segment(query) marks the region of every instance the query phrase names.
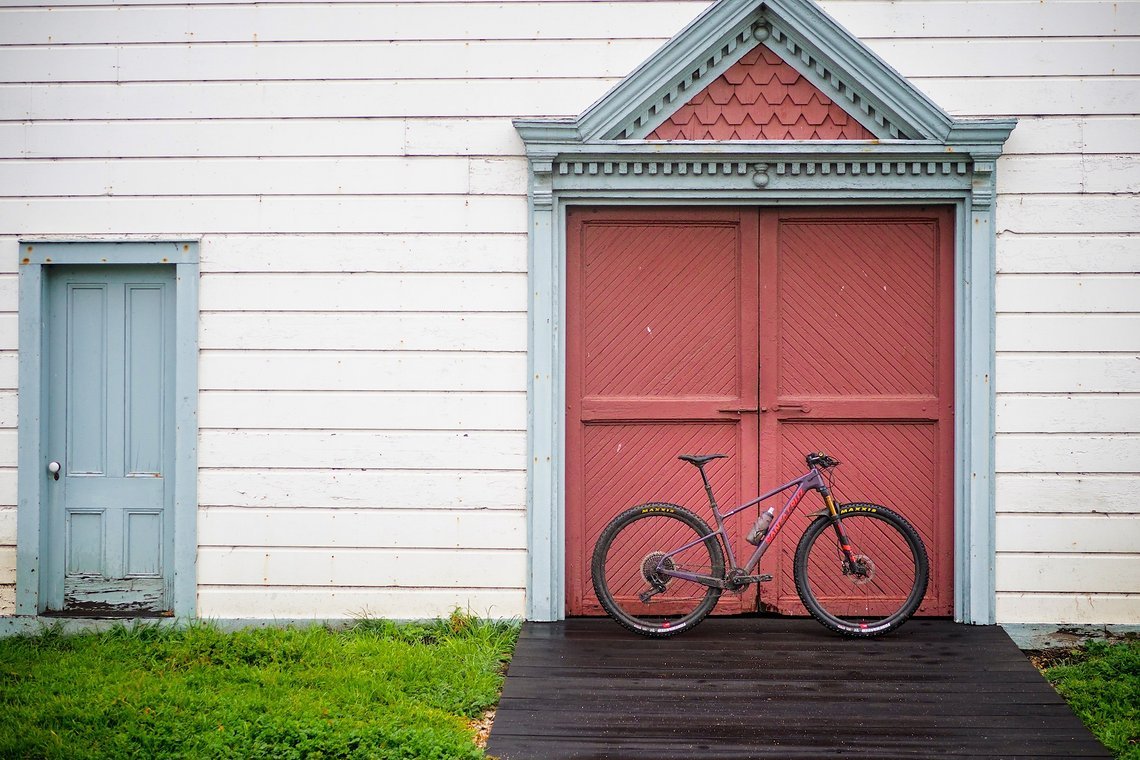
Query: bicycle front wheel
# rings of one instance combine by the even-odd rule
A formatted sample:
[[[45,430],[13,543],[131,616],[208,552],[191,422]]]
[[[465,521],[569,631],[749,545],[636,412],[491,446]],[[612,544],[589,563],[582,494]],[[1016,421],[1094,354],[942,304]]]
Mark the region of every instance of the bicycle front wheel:
[[[698,624],[715,606],[722,590],[695,581],[663,574],[662,569],[682,571],[720,580],[724,575],[724,559],[719,543],[706,524],[692,512],[673,504],[655,503],[635,507],[617,516],[603,531],[594,549],[591,568],[594,589],[601,604],[608,614],[629,630],[650,637],[672,636]]]
[[[868,503],[854,503],[840,506],[838,516],[856,562],[850,563],[841,549],[837,533],[831,520],[825,517],[814,520],[800,539],[794,561],[794,574],[797,591],[808,612],[828,629],[850,636],[865,637],[881,635],[899,627],[918,609],[927,588],[929,571],[926,550],[916,530],[900,515],[882,506]]]

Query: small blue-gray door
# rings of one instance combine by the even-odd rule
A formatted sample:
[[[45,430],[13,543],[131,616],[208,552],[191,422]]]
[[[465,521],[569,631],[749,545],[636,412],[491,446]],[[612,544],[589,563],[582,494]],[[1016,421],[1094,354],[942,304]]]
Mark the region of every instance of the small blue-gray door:
[[[47,320],[45,353],[48,380],[44,402],[46,456],[52,469],[59,464],[58,479],[48,474],[45,545],[46,610],[83,615],[129,615],[170,613],[173,547],[174,326],[174,266],[50,266],[46,268]]]

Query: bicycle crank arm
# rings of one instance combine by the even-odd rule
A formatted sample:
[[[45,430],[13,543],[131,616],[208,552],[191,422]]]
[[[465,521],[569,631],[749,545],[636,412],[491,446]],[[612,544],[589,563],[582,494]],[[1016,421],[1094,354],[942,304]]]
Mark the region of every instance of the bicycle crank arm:
[[[761,574],[763,575],[749,576],[742,576],[736,579],[739,582],[743,584],[751,584],[756,583],[769,582],[773,580],[773,576],[769,574]]]

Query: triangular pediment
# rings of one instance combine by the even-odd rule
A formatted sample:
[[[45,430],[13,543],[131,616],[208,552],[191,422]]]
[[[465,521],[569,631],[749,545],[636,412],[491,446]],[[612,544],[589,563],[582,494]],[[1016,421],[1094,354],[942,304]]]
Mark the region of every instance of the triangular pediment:
[[[759,44],[660,123],[646,138],[652,140],[829,140],[874,139],[875,135],[834,100],[813,84],[769,48]]]
[[[817,102],[806,110],[799,110],[793,123],[821,118],[821,109],[827,107],[831,124],[825,129],[807,131],[804,124],[775,137],[775,125],[746,138],[736,131],[711,130],[715,140],[813,140],[943,141],[966,123],[950,116],[810,0],[718,0],[584,113],[573,119],[533,119],[516,121],[525,139],[587,142],[643,140],[703,140],[667,126],[691,122],[700,103],[696,100],[726,74],[734,77],[747,57],[781,67],[784,78],[796,77],[796,97],[810,89]],[[743,114],[732,109],[722,115],[729,124]],[[810,104],[792,102],[798,109]]]

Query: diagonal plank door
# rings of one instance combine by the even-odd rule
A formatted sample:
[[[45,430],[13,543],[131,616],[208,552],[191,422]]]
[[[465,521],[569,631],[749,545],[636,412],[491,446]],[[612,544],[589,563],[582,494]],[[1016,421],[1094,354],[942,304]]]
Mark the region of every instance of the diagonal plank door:
[[[953,215],[943,208],[762,211],[760,324],[761,482],[772,485],[804,471],[803,453],[823,449],[846,464],[835,471],[836,496],[841,501],[872,500],[898,511],[917,528],[930,554],[931,576],[921,615],[952,614],[953,510]],[[760,590],[763,607],[789,614],[804,614],[791,577],[795,545],[809,519],[801,509],[762,564],[776,581]]]
[[[737,503],[756,486],[756,413],[720,410],[756,408],[757,335],[756,331],[757,219],[754,210],[572,209],[568,216],[567,289],[567,606],[569,615],[601,613],[589,577],[590,557],[598,535],[614,515],[640,502],[664,501],[685,505],[713,524],[696,468],[675,459],[679,453],[725,453],[731,457],[707,466],[718,499],[725,505]],[[755,598],[726,595],[717,611],[736,612],[753,608]],[[734,546],[749,517],[734,518]]]
[[[725,453],[732,457],[707,466],[719,502],[725,510],[804,472],[804,453],[822,449],[847,463],[836,472],[836,495],[841,501],[874,500],[899,511],[919,529],[931,557],[931,579],[921,614],[949,615],[953,607],[953,213],[948,207],[882,209],[574,209],[568,216],[567,295],[567,613],[598,614],[589,576],[590,554],[603,525],[626,508],[646,501],[669,501],[687,506],[712,523],[696,470],[674,458],[681,453]],[[759,608],[802,615],[791,569],[796,544],[818,499],[805,500],[759,567],[776,579],[745,595],[724,595],[716,612],[725,613]],[[748,509],[735,518],[733,548],[741,562],[752,552],[742,538],[757,511]]]

